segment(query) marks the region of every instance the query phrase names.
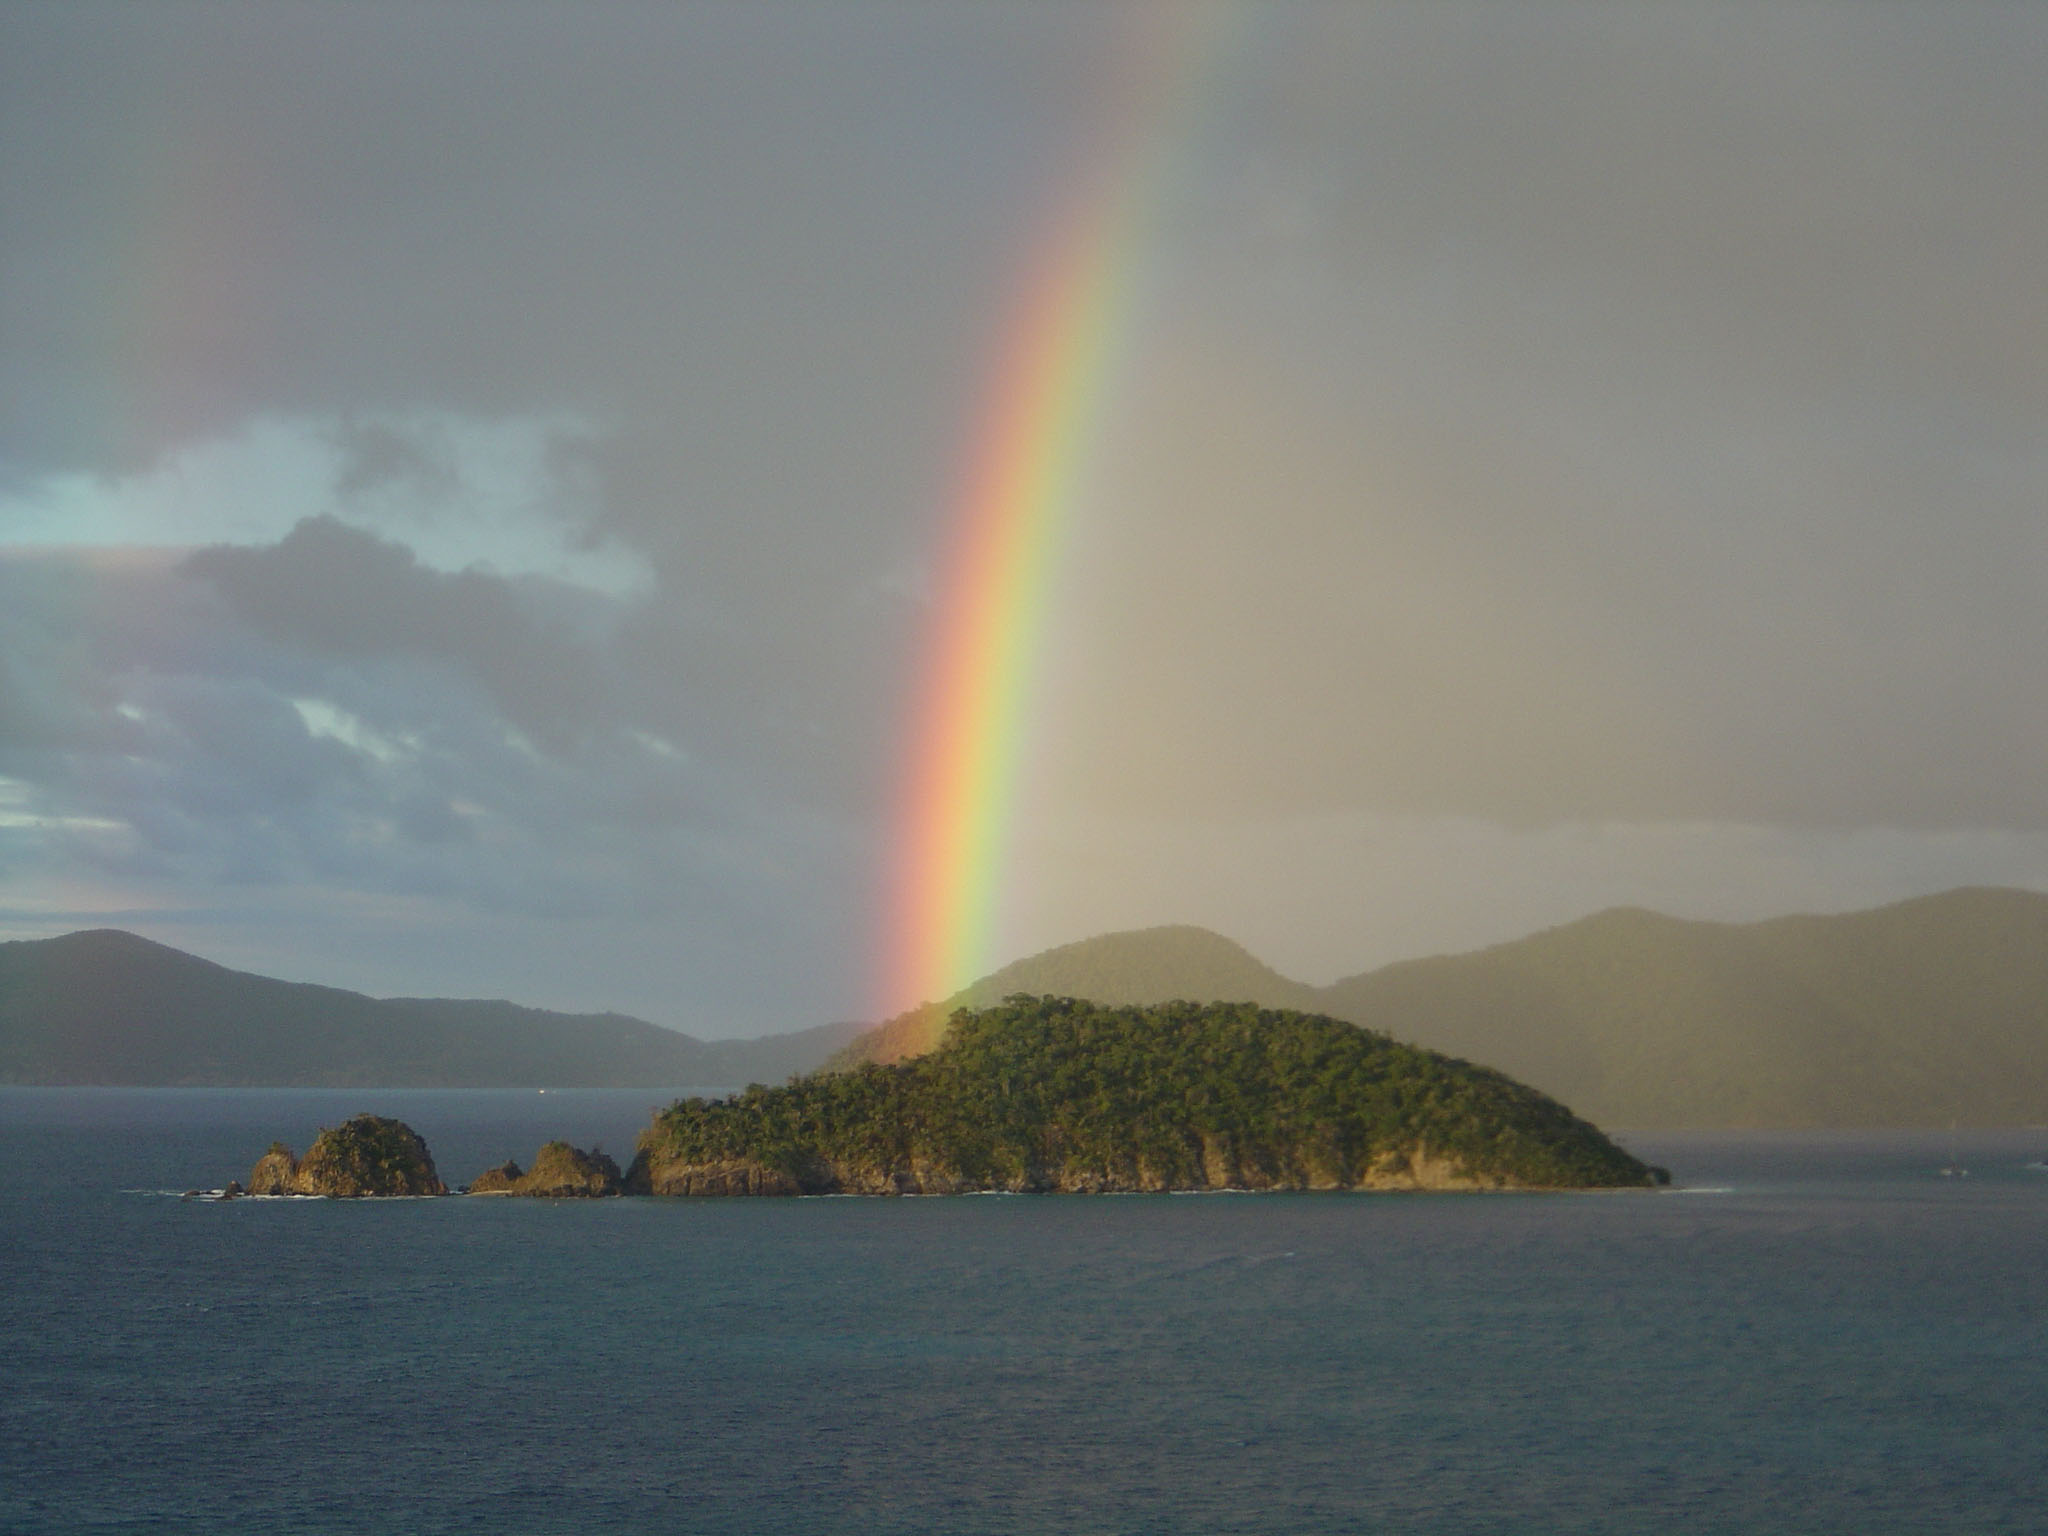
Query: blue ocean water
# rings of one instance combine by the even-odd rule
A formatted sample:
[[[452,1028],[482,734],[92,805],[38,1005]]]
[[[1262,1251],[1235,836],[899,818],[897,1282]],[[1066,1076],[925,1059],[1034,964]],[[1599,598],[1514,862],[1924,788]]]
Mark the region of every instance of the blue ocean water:
[[[1623,1137],[1678,1177],[1675,1192],[1560,1196],[1190,1196],[760,1201],[187,1201],[163,1193],[242,1176],[273,1137],[295,1144],[359,1109],[400,1116],[424,1134],[451,1183],[557,1135],[624,1154],[659,1094],[0,1089],[0,1528],[10,1532],[1431,1533],[1976,1533],[2044,1530],[2040,1472],[2048,1439],[2048,1171],[2048,1131],[1964,1134],[1968,1179],[1942,1179],[1946,1134]]]

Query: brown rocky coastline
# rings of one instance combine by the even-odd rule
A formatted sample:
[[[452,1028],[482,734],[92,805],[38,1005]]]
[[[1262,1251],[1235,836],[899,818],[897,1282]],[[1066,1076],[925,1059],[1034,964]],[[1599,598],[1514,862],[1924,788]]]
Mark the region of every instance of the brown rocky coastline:
[[[448,1190],[439,1177],[426,1143],[408,1125],[385,1117],[359,1114],[338,1127],[321,1130],[302,1160],[284,1142],[274,1142],[251,1171],[245,1190],[249,1195],[298,1195],[343,1198],[446,1195]]]
[[[1650,1188],[1669,1181],[1554,1100],[1496,1072],[1330,1018],[1238,1004],[1105,1008],[1071,998],[1015,996],[996,1009],[956,1013],[946,1042],[926,1058],[806,1077],[717,1099],[688,1098],[656,1113],[625,1173],[602,1150],[549,1141],[526,1170],[511,1160],[477,1174],[467,1193],[556,1199],[638,1195],[685,1197],[892,1196],[986,1192],[1086,1194],[1222,1191],[1462,1191]],[[250,1194],[445,1194],[423,1141],[402,1123],[361,1115],[319,1137],[302,1161],[278,1143],[251,1170]]]
[[[1064,1165],[1027,1168],[1020,1177],[996,1181],[966,1177],[954,1168],[920,1159],[901,1166],[819,1160],[808,1165],[801,1176],[752,1160],[695,1162],[641,1152],[624,1175],[624,1193],[681,1197],[839,1195],[897,1196],[984,1193],[1104,1194],[1226,1192],[1475,1192],[1527,1188],[1500,1174],[1473,1170],[1463,1159],[1422,1146],[1387,1151],[1349,1173],[1309,1160],[1285,1160],[1278,1164],[1242,1161],[1211,1137],[1199,1155],[1170,1169],[1134,1161],[1124,1166]]]

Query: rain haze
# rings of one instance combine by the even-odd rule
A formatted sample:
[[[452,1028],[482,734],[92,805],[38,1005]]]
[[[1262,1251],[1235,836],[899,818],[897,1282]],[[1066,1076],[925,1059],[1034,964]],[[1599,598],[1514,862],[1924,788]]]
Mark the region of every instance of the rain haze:
[[[118,925],[242,968],[387,994],[478,995],[635,1014],[707,1036],[794,1029],[914,1002],[878,991],[914,691],[929,666],[947,537],[1049,222],[1105,164],[1128,178],[1081,457],[1037,599],[988,963],[1112,929],[1199,922],[1304,981],[1510,938],[1617,903],[1721,919],[1847,909],[1970,883],[2048,886],[2048,10],[2017,4],[759,5],[46,5],[0,3],[0,938]]]

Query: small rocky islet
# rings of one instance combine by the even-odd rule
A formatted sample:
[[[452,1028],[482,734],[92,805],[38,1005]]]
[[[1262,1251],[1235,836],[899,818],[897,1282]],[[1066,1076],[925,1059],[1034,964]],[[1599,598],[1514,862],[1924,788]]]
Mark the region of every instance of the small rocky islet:
[[[363,1113],[318,1134],[303,1159],[282,1142],[273,1142],[253,1168],[246,1183],[231,1181],[219,1194],[225,1199],[243,1195],[355,1198],[443,1196],[451,1192],[441,1179],[425,1140],[402,1121]],[[621,1194],[624,1181],[614,1160],[595,1148],[587,1152],[561,1140],[545,1143],[526,1172],[510,1160],[479,1175],[459,1193],[553,1198],[598,1197]]]
[[[250,1172],[245,1191],[249,1195],[296,1195],[350,1198],[373,1196],[434,1196],[448,1194],[422,1137],[398,1120],[365,1114],[320,1132],[302,1159],[283,1143],[274,1141]]]
[[[545,1144],[535,1156],[532,1167],[524,1172],[510,1160],[479,1175],[466,1187],[466,1194],[566,1198],[615,1196],[623,1192],[621,1172],[614,1160],[595,1148],[587,1152],[558,1139]]]
[[[1668,1173],[1640,1162],[1554,1100],[1497,1072],[1328,1017],[1239,1005],[1177,1003],[1115,1009],[1069,998],[1014,996],[996,1008],[957,1012],[939,1048],[906,1062],[821,1073],[715,1100],[687,1098],[656,1114],[626,1171],[601,1152],[551,1140],[525,1170],[509,1161],[476,1176],[468,1195],[585,1198],[619,1195],[746,1196],[821,1194],[1102,1193],[1216,1190],[1536,1190],[1645,1188],[1668,1182]],[[251,1172],[247,1193],[352,1196],[446,1194],[423,1140],[402,1122],[364,1114],[321,1134],[302,1160],[275,1143]]]

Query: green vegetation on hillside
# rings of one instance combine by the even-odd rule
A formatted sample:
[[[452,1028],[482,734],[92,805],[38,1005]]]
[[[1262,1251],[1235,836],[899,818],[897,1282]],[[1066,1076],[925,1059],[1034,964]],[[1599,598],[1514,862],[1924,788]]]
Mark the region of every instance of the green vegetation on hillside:
[[[1070,998],[1015,996],[998,1008],[956,1014],[942,1047],[912,1061],[823,1074],[717,1101],[687,1099],[656,1116],[627,1182],[658,1193],[1250,1188],[1634,1186],[1650,1183],[1651,1172],[1561,1105],[1499,1074],[1330,1019],[1239,1004],[1108,1008]]]
[[[855,1039],[824,1065],[834,1071],[868,1062],[888,1062],[922,1054],[936,1047],[956,1011],[991,1007],[1017,994],[1071,996],[1106,1005],[1149,1005],[1184,999],[1251,1003],[1267,1007],[1322,1011],[1314,988],[1281,976],[1231,939],[1194,925],[1171,925],[1090,937],[1017,960],[944,1000],[907,1011]]]

